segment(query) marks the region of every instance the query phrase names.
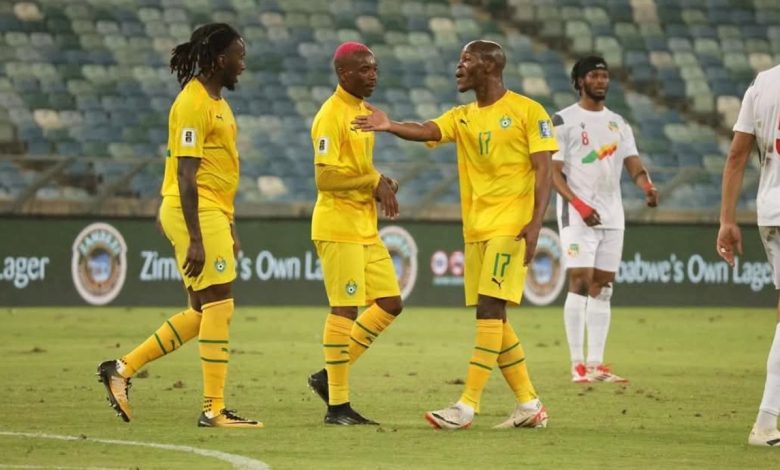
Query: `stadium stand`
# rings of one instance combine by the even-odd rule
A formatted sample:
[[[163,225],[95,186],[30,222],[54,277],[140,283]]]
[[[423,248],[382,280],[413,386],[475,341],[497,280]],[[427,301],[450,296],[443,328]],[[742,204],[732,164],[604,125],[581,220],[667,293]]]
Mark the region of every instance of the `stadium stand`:
[[[552,113],[576,100],[567,75],[574,58],[593,51],[603,54],[614,71],[607,104],[632,122],[640,149],[662,190],[664,208],[712,211],[719,203],[719,181],[731,125],[737,116],[741,96],[756,73],[780,61],[780,3],[773,0],[486,0],[473,2],[369,0],[91,0],[83,2],[40,0],[0,3],[0,152],[9,156],[0,159],[0,201],[6,201],[6,211],[18,211],[32,199],[82,202],[95,209],[108,197],[154,199],[160,187],[167,128],[167,111],[179,87],[166,68],[172,46],[186,39],[195,25],[213,20],[233,23],[248,41],[247,68],[236,91],[228,95],[239,123],[242,170],[238,204],[312,203],[316,194],[312,179],[309,124],[320,103],[330,95],[335,84],[329,58],[338,42],[361,40],[373,47],[381,68],[380,84],[372,101],[398,119],[427,119],[472,96],[456,94],[452,78],[461,46],[472,38],[489,38],[504,44],[510,59],[505,75],[506,85],[539,101]],[[401,202],[413,207],[458,203],[454,148],[433,150],[380,135],[375,154],[379,167],[397,176],[402,183]],[[627,180],[623,186],[628,211],[641,216],[642,196]],[[744,207],[754,190],[754,174],[745,191]]]

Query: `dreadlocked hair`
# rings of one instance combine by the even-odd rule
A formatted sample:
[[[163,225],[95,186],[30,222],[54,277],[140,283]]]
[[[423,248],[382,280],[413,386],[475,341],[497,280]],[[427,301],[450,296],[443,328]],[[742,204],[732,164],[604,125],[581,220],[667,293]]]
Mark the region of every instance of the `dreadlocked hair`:
[[[212,73],[216,67],[217,57],[225,51],[234,40],[241,38],[240,34],[232,27],[225,23],[209,23],[194,30],[189,41],[178,45],[173,49],[170,64],[171,73],[176,73],[178,81],[182,88],[195,76],[202,72],[208,74]]]

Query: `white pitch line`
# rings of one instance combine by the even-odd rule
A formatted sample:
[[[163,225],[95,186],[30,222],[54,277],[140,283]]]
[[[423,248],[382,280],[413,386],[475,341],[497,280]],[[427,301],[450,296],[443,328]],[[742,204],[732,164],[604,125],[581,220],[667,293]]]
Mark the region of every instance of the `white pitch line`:
[[[53,466],[29,465],[16,465],[0,464],[0,469],[43,469],[66,470],[125,470],[117,467],[93,467]]]
[[[267,464],[261,461],[239,455],[214,450],[197,448],[188,446],[142,442],[112,439],[107,439],[40,433],[30,433],[20,432],[0,431],[0,435],[31,438],[36,439],[46,439],[70,441],[83,441],[108,444],[138,446],[196,454],[201,456],[213,458],[230,463],[237,470],[268,470],[271,468]]]
[[[89,467],[57,466],[26,465],[18,465],[0,464],[0,469],[43,469],[66,470],[125,470],[117,467]]]

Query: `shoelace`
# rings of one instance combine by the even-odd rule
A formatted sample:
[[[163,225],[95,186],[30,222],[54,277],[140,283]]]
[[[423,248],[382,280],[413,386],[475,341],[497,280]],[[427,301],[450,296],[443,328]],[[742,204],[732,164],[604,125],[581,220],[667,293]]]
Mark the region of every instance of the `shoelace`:
[[[222,415],[231,420],[240,421],[250,421],[250,420],[243,418],[236,414],[236,410],[232,410],[224,409],[220,411]]]

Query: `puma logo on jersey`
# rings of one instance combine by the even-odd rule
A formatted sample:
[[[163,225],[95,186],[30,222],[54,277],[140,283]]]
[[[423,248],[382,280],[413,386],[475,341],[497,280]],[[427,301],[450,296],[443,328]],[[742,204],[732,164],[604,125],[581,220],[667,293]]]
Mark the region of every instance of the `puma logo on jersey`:
[[[491,280],[493,282],[497,285],[500,290],[502,286],[504,280],[499,281],[494,277],[492,277]]]
[[[468,124],[468,123],[465,119],[461,118],[460,117],[459,122],[462,124],[467,126]]]
[[[215,115],[216,119],[223,120],[223,116],[221,114],[217,114]]]

